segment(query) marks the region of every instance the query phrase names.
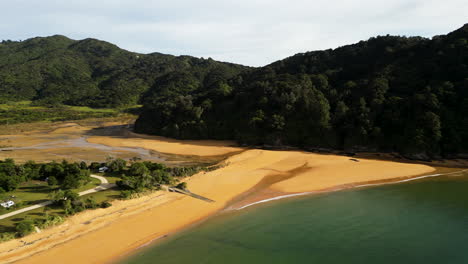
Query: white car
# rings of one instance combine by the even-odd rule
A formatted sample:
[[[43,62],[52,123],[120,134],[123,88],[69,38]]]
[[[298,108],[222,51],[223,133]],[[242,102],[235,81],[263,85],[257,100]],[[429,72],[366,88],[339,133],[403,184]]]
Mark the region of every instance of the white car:
[[[12,201],[11,200],[1,203],[0,204],[2,207],[8,208],[14,205],[15,203]]]
[[[110,168],[106,167],[102,167],[98,169],[98,172],[101,173],[105,172]]]

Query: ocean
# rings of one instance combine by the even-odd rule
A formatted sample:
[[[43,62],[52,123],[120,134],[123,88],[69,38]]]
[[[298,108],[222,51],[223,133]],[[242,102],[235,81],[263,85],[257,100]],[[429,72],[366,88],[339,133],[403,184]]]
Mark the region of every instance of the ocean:
[[[122,262],[126,264],[158,263],[165,264],[200,263],[206,264],[253,263],[259,264],[286,263],[350,264],[375,263],[383,264],[406,263],[416,264],[468,263],[468,172],[461,176],[445,176],[428,178],[402,183],[359,188],[291,198],[254,205],[241,210],[223,212],[198,225],[176,234],[159,240],[153,244],[140,250]]]

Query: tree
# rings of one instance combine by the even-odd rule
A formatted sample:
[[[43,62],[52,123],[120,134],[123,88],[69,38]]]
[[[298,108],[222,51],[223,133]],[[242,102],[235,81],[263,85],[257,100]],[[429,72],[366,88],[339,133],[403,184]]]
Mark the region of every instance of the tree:
[[[71,189],[78,188],[81,184],[81,180],[79,176],[75,174],[66,174],[61,184],[61,188],[66,189]]]
[[[64,200],[62,204],[62,206],[65,212],[65,215],[71,215],[75,213],[74,209],[73,211],[72,201],[70,200]]]
[[[80,187],[82,184],[89,181],[90,172],[86,169],[81,169],[78,163],[72,163],[68,164],[68,163],[64,165],[63,179],[61,183],[61,188],[66,189],[72,189]]]
[[[111,172],[122,172],[126,167],[126,161],[120,158],[119,158],[112,160],[109,164],[108,162],[108,167]]]
[[[66,190],[64,193],[64,196],[66,200],[68,200],[75,201],[79,199],[79,194],[74,191],[70,190]]]
[[[47,181],[49,186],[53,186],[58,184],[58,180],[53,176],[49,176]]]
[[[88,167],[85,161],[81,161],[79,167],[80,165],[80,169],[84,170],[88,169]]]
[[[132,176],[140,176],[149,175],[150,173],[148,169],[145,165],[146,164],[139,162],[135,162],[137,163],[134,163],[130,166],[129,173]]]
[[[23,166],[24,168],[24,172],[25,176],[28,180],[31,179],[37,180],[40,179],[41,176],[40,171],[42,165],[41,164],[37,164],[33,161],[29,160],[31,161],[27,161]]]
[[[63,190],[59,189],[59,190],[54,191],[50,193],[48,195],[54,203],[61,203],[59,202],[65,199],[65,194]]]
[[[101,166],[102,168],[102,164],[98,162],[93,162],[89,165],[88,169],[93,170],[98,170]]]
[[[71,190],[63,190],[59,189],[50,193],[49,196],[54,203],[59,204],[66,200],[74,201],[79,199],[79,194]]]

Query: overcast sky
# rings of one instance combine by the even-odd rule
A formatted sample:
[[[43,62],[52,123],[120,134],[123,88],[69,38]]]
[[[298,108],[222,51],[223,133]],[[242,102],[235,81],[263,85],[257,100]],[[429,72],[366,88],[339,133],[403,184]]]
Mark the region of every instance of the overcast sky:
[[[378,35],[392,34],[397,35],[417,35],[429,37],[450,32],[468,22],[468,0],[290,0],[286,1],[264,0],[172,0],[166,1],[154,0],[0,0],[0,39],[23,40],[31,37],[61,34],[74,39],[81,39],[91,37],[111,42],[127,50],[144,53],[159,52],[177,55],[190,55],[254,66],[261,66],[297,53],[313,50],[333,48]]]

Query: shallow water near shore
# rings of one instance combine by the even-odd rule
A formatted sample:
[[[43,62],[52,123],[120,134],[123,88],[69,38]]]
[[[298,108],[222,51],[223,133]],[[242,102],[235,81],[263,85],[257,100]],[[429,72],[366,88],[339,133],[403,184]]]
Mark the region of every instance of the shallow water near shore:
[[[137,252],[120,263],[385,263],[468,263],[468,176],[467,172],[462,176],[448,176],[429,178],[403,183],[354,189],[294,198],[256,205],[242,210],[223,213],[197,226],[167,238],[163,238],[154,244]]]

